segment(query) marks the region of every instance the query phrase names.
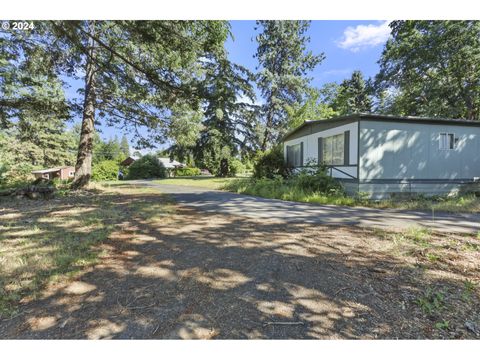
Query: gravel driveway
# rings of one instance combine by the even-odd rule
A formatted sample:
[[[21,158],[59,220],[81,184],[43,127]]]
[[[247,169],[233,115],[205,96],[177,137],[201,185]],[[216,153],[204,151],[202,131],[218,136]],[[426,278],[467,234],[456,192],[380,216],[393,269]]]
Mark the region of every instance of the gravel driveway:
[[[196,187],[165,184],[157,184],[146,181],[138,181],[133,183],[157,187],[164,193],[171,195],[178,204],[199,210],[205,213],[218,213],[246,217],[254,219],[267,219],[284,222],[352,226],[350,225],[399,230],[418,226],[427,227],[435,231],[457,233],[474,233],[480,231],[480,214],[460,214],[436,213],[421,211],[390,210],[359,207],[348,207],[342,206],[310,204],[264,198]]]

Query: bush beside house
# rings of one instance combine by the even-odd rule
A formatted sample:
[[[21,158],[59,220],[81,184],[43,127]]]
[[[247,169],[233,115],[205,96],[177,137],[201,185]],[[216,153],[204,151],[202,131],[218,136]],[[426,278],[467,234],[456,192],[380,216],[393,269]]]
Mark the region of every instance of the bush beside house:
[[[132,163],[128,169],[127,179],[137,179],[160,178],[164,178],[168,175],[166,169],[156,156],[150,155],[146,155]]]
[[[258,154],[255,160],[255,164],[253,168],[253,177],[260,179],[261,178],[267,178],[272,179],[279,176],[284,177],[290,176],[291,170],[286,164],[284,159],[283,150],[281,146],[277,146],[273,148],[264,152]]]
[[[197,176],[201,175],[201,171],[199,168],[193,167],[185,167],[183,168],[176,168],[174,171],[175,176]]]

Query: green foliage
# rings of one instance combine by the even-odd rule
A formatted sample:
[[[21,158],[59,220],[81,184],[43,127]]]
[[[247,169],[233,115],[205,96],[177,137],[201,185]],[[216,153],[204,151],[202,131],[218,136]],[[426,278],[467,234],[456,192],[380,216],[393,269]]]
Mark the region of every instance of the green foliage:
[[[177,168],[174,170],[175,176],[197,176],[201,175],[201,171],[199,168],[193,167],[185,167],[183,168]]]
[[[301,178],[294,176],[286,179],[280,176],[278,176],[272,179],[262,178],[235,179],[225,185],[224,189],[229,191],[269,198],[293,201],[297,201],[311,203],[329,204],[353,206],[356,202],[353,198],[345,196],[342,192],[338,190],[338,185],[327,186],[319,191],[312,191],[312,187],[304,189],[305,183]]]
[[[286,105],[285,108],[288,115],[288,128],[292,129],[297,127],[304,123],[307,120],[327,119],[338,115],[339,113],[333,109],[330,105],[326,103],[322,90],[314,89],[307,89],[307,94],[303,103],[298,103],[291,105]]]
[[[462,300],[467,301],[467,302],[471,301],[472,297],[477,286],[474,282],[469,280],[465,280],[464,283],[464,288],[462,294]]]
[[[253,170],[253,177],[258,178],[268,178],[272,179],[278,176],[287,177],[291,173],[291,169],[287,166],[284,159],[283,148],[279,145],[267,151],[258,153],[255,159],[255,162]]]
[[[333,195],[337,194],[339,195],[343,195],[343,189],[341,185],[338,181],[331,177],[327,175],[325,167],[316,167],[315,170],[306,169],[299,172],[294,175],[290,179],[294,186],[301,188],[304,192],[314,192],[327,193]]]
[[[232,151],[229,146],[225,145],[220,131],[216,129],[211,129],[209,132],[209,136],[205,138],[205,142],[202,146],[202,151],[201,156],[198,160],[201,167],[209,170],[214,176],[225,177],[232,175],[231,161],[233,160]]]
[[[102,181],[115,180],[118,178],[118,174],[119,166],[117,161],[111,160],[104,160],[93,165],[92,179],[96,181]]]
[[[437,291],[433,291],[431,288],[427,288],[425,292],[421,296],[417,298],[416,302],[420,307],[422,311],[428,315],[432,315],[441,310],[445,307],[445,296],[443,292]]]
[[[261,69],[257,76],[257,85],[266,102],[262,107],[262,115],[265,125],[261,148],[264,152],[269,145],[276,142],[288,127],[288,119],[287,106],[295,108],[298,104],[302,104],[304,96],[309,87],[310,79],[306,76],[325,58],[324,54],[315,55],[306,49],[310,39],[306,34],[310,25],[310,21],[286,21],[269,20],[265,21],[257,21],[257,26],[261,31],[257,38],[258,47],[255,55],[258,60]]]
[[[126,158],[130,156],[130,149],[128,140],[126,136],[124,134],[120,142],[120,149],[123,157]]]
[[[176,158],[181,162],[193,163],[193,151],[201,131],[204,127],[202,124],[203,114],[198,110],[194,110],[183,105],[184,106],[177,106],[172,113],[170,124],[168,128],[168,136],[174,144],[162,156],[168,157],[172,156]]]
[[[332,108],[340,115],[345,115],[355,113],[367,113],[372,111],[372,100],[370,95],[371,91],[368,87],[361,72],[357,70],[353,72],[351,78],[343,81],[337,89],[337,93],[331,104]]]
[[[445,321],[442,321],[435,323],[435,328],[439,330],[445,330],[449,329],[450,324],[448,320],[443,320]]]
[[[18,111],[42,109],[41,114],[51,114],[68,113],[70,109],[83,114],[81,138],[79,144],[78,169],[74,186],[85,186],[91,175],[92,138],[95,132],[94,128],[102,120],[109,125],[119,127],[133,134],[140,148],[165,141],[168,125],[168,116],[176,104],[183,103],[193,108],[199,108],[206,95],[202,80],[202,73],[206,65],[203,59],[209,55],[224,52],[223,45],[230,32],[228,21],[105,21],[87,20],[83,21],[36,21],[35,31],[5,31],[0,40],[0,65],[2,72],[0,79],[0,122],[5,127],[18,117]],[[70,108],[61,96],[63,91],[63,83],[57,79],[76,79],[81,73],[85,74],[84,82],[80,89],[86,101],[74,101]],[[145,132],[138,132],[138,125],[147,128]],[[52,94],[57,88],[62,92]],[[36,91],[39,86],[43,92]],[[63,115],[55,118],[65,119]],[[4,68],[8,75],[4,77]]]
[[[127,179],[138,179],[161,178],[165,178],[167,173],[165,168],[158,158],[152,155],[145,155],[139,159],[134,162],[128,169]]]
[[[232,177],[233,176],[245,173],[246,169],[245,165],[238,159],[236,158],[234,158],[230,161],[229,166],[229,173]]]
[[[125,142],[122,146],[123,138],[121,143],[116,136],[106,141],[102,140],[97,133],[94,137],[93,144],[94,148],[93,153],[93,160],[92,162],[94,166],[98,163],[109,160],[119,163],[124,160],[129,156],[128,141],[127,141],[125,150]]]
[[[207,95],[207,100],[204,113],[204,119],[195,149],[195,163],[206,168],[215,175],[223,177],[232,175],[234,171],[231,161],[242,152],[251,151],[255,146],[255,128],[258,121],[255,115],[257,106],[253,105],[255,95],[250,81],[253,76],[246,68],[229,62],[225,52],[210,55],[205,64],[205,80]],[[243,137],[238,137],[240,132]]]
[[[451,118],[480,119],[480,68],[478,64],[480,53],[480,21],[426,21],[409,20],[391,22],[391,37],[386,44],[379,62],[380,71],[375,80],[376,93],[380,99],[379,111],[400,115],[434,116]]]

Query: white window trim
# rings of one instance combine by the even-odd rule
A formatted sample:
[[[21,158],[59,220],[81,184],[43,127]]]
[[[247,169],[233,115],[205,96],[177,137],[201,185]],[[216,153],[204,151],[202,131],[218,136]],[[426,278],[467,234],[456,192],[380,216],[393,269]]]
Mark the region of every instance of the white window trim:
[[[456,150],[456,144],[457,143],[455,133],[449,132],[440,132],[439,135],[439,150],[444,151]],[[442,148],[442,135],[446,135],[447,139],[447,146],[446,148]],[[451,149],[448,142],[449,136],[450,135],[454,136],[453,137],[453,145]]]
[[[70,177],[74,176],[75,172],[74,171],[70,171],[69,174],[69,176],[72,176]]]

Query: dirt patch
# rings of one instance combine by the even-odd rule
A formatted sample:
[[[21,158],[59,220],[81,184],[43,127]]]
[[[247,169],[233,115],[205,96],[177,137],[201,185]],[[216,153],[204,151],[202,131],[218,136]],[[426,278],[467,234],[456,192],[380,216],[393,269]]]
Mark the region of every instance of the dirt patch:
[[[480,304],[479,240],[472,236],[440,235],[415,231],[403,234],[352,227],[332,227],[298,223],[285,224],[216,214],[203,214],[177,206],[175,215],[159,216],[157,210],[131,202],[130,195],[116,195],[117,203],[130,204],[129,213],[101,244],[91,245],[102,250],[98,262],[72,279],[47,286],[41,297],[24,301],[16,317],[3,319],[0,323],[0,338],[206,338],[344,338],[479,338],[480,315],[477,310]],[[166,200],[158,195],[149,195],[148,200],[152,206]],[[2,216],[12,216],[13,212],[7,210]]]

